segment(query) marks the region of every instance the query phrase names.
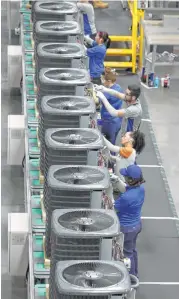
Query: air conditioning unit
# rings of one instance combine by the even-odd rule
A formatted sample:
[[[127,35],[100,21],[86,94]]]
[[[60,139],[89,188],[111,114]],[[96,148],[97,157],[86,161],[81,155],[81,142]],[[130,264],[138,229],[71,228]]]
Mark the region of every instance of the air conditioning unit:
[[[89,62],[85,49],[83,45],[72,43],[74,44],[56,43],[40,43],[37,48],[37,51],[35,59],[35,66],[36,64],[35,73],[35,79],[36,83],[39,76],[40,69],[45,68],[71,68],[88,69],[88,62]]]
[[[88,71],[83,69],[65,68],[44,68],[40,70],[39,77],[37,85],[38,89],[37,94],[37,105],[38,109],[40,109],[42,97],[48,95],[69,95],[84,96],[86,92],[90,85],[90,77]]]
[[[101,166],[105,166],[102,151],[104,147],[103,138],[101,134],[98,130],[92,129],[84,129],[81,128],[77,129],[50,129],[46,130],[45,135],[45,144],[43,144],[43,138],[41,143],[40,160],[40,168],[42,173],[46,176],[48,170],[51,165],[82,165]]]
[[[25,127],[24,115],[8,115],[8,142],[7,149],[8,147],[7,154],[7,164],[10,165],[22,165],[22,161],[24,157],[25,153]]]
[[[87,298],[98,299],[121,298],[126,299],[130,298],[131,289],[139,285],[137,278],[135,284],[131,284],[130,276],[126,268],[122,262],[102,261],[94,261],[90,260],[86,261],[80,260],[78,261],[61,261],[57,263],[55,270],[50,276],[49,294],[49,298],[52,299],[64,298],[68,296],[68,299],[73,299],[74,297],[77,299],[83,299]]]
[[[58,210],[53,211],[49,209],[47,212],[46,229],[46,235],[45,240],[47,252],[51,247],[51,271],[54,272],[54,267],[58,261],[71,260],[80,260],[78,259],[87,260],[89,259],[94,260],[113,260],[114,239],[120,237],[120,229],[119,220],[115,212],[111,210],[80,209]]]
[[[34,265],[40,263],[46,265],[46,269],[42,267],[42,272],[39,268],[39,274],[49,276],[50,271],[54,272],[54,267],[58,261],[71,260],[79,260],[79,258],[83,260],[91,259],[92,260],[114,260],[116,256],[116,252],[118,252],[118,259],[122,261],[123,239],[123,235],[120,231],[119,221],[115,212],[111,210],[85,209],[73,209],[65,210],[49,210],[47,214],[45,242],[43,236],[35,235],[33,239],[33,244],[34,252],[43,252],[42,259],[39,259]],[[45,253],[45,246],[48,252],[51,247],[51,260],[47,260]],[[47,268],[47,261],[51,265]]]
[[[54,165],[49,168],[47,178],[44,183],[43,201],[45,206],[46,210],[48,210],[49,204],[54,205],[55,203],[54,209],[79,208],[107,208],[107,204],[111,205],[111,209],[113,206],[113,197],[109,174],[108,170],[104,167],[86,166],[71,166],[73,165],[59,166]]]
[[[33,8],[33,20],[34,24],[38,21],[52,21],[50,20],[57,21],[75,21],[79,22],[80,18],[80,14],[76,4],[72,0],[71,2],[61,1],[46,1],[44,2],[36,2]]]
[[[35,53],[39,43],[49,42],[70,43],[78,43],[83,44],[84,40],[83,31],[79,23],[75,21],[38,21],[35,26],[34,34],[35,49]]]

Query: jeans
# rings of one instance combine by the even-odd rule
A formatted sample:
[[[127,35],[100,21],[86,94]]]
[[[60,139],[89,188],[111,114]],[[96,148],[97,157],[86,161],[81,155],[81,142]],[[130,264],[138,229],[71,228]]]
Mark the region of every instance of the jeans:
[[[138,255],[136,247],[136,243],[138,235],[141,231],[142,229],[142,225],[140,222],[140,224],[134,227],[125,227],[121,226],[121,231],[124,235],[124,256],[130,259],[131,261],[131,265],[130,274],[132,274],[138,277]]]

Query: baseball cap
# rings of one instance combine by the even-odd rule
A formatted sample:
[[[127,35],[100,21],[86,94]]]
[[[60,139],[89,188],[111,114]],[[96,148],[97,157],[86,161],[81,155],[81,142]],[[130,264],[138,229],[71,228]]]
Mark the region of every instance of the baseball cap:
[[[120,170],[121,175],[133,178],[134,179],[138,179],[142,177],[142,173],[141,168],[137,165],[133,164],[135,165],[131,165],[126,168],[124,168]]]

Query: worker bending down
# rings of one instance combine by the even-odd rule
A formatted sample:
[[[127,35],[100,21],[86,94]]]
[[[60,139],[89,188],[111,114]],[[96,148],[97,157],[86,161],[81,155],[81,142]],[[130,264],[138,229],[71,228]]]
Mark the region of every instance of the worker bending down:
[[[111,116],[110,114],[105,107],[103,103],[102,102],[101,112],[102,128],[102,132],[109,141],[113,144],[115,144],[117,135],[121,127],[122,118],[116,117]],[[119,84],[116,83],[116,73],[113,71],[107,71],[103,77],[102,75],[102,80],[105,87],[107,87],[111,89],[123,93],[122,89]],[[122,105],[122,100],[121,100],[115,96],[108,93],[104,93],[104,94],[108,101],[112,106],[113,108],[117,109],[121,109]]]
[[[97,96],[102,102],[111,116],[116,117],[123,117],[120,133],[122,137],[126,132],[130,132],[137,131],[139,128],[141,123],[142,113],[142,109],[139,98],[140,94],[141,91],[139,86],[137,85],[129,85],[124,95],[120,92],[107,88],[103,86],[94,86],[97,91]],[[113,95],[118,98],[125,101],[126,105],[126,107],[118,110],[113,107],[112,106],[108,101],[103,93],[107,93]]]
[[[138,277],[138,256],[137,252],[136,245],[137,238],[142,229],[141,216],[141,212],[145,197],[145,191],[143,183],[145,182],[143,176],[142,172],[140,167],[136,165],[131,165],[126,168],[120,170],[121,175],[125,178],[125,183],[123,183],[123,190],[120,191],[124,193],[122,193],[115,202],[114,206],[117,214],[119,218],[121,232],[124,234],[124,256],[131,260],[131,266],[130,273]]]

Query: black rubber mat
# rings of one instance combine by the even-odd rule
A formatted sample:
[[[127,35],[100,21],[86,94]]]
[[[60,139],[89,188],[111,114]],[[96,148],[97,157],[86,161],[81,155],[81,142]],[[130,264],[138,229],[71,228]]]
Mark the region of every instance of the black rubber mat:
[[[138,241],[139,263],[139,276],[141,282],[179,282],[179,242],[178,233],[176,227],[176,222],[172,220],[143,220],[143,229],[139,237]]]
[[[145,186],[146,194],[145,201],[142,213],[142,216],[149,217],[172,217],[175,215],[175,211],[173,211],[174,207],[172,198],[170,196],[169,189],[167,193],[168,186],[167,182],[165,178],[165,174],[163,168],[142,168],[143,174],[146,181]]]
[[[179,297],[179,286],[153,285],[141,285],[137,292],[136,299],[178,299]]]
[[[148,122],[142,121],[140,128],[140,132],[141,130],[145,135],[146,145],[142,153],[141,153],[137,159],[137,163],[140,165],[158,165],[161,163],[157,148],[157,145],[155,145],[155,135],[154,137],[152,126],[150,122]]]

